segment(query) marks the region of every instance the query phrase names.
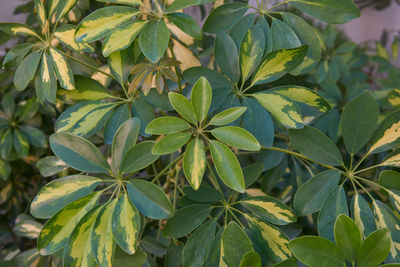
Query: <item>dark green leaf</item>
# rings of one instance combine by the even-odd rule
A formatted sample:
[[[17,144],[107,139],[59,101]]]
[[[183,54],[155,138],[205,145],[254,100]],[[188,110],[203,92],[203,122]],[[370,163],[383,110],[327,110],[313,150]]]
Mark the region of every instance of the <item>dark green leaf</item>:
[[[237,83],[240,77],[239,58],[238,50],[234,41],[227,33],[223,32],[219,32],[215,39],[214,50],[215,59],[222,72],[230,78],[233,83]]]
[[[148,59],[154,63],[160,61],[158,60],[162,57],[168,46],[169,40],[169,34],[167,26],[163,20],[156,20],[147,24],[143,29],[139,37],[139,44],[142,52]]]
[[[361,245],[357,257],[357,266],[363,267],[376,266],[382,262],[388,255],[391,247],[390,236],[388,229],[382,229],[376,231],[369,235]]]
[[[245,3],[235,2],[234,3],[230,3],[222,5],[213,10],[207,18],[203,26],[203,31],[210,33],[217,33],[228,29],[243,16],[246,11],[247,11],[248,7]]]

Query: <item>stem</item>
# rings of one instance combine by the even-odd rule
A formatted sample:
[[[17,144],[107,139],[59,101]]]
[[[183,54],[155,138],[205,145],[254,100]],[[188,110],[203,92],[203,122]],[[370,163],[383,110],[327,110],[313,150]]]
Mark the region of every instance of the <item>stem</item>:
[[[358,168],[363,161],[369,156],[369,153],[366,153],[359,161],[355,166],[353,170],[354,171]]]
[[[355,179],[353,179],[354,181],[355,182],[360,186],[369,197],[371,200],[375,200],[374,199],[367,189],[358,181]]]
[[[183,158],[184,154],[182,154],[174,160],[164,168],[161,172],[157,174],[151,182],[155,183],[154,182],[156,181],[166,172],[181,159]]]
[[[242,228],[244,229],[244,226],[243,225],[238,218],[231,209],[228,209],[229,213],[233,216]]]
[[[375,185],[376,186],[377,186],[386,191],[388,191],[390,190],[385,187],[381,185],[380,184],[370,180],[357,176],[353,176],[360,180],[364,182],[370,183]]]
[[[353,173],[355,174],[367,171],[368,170],[382,166],[382,163],[378,164],[365,168],[355,172]]]
[[[176,201],[177,193],[178,181],[180,173],[180,170],[178,170],[175,177],[174,184],[175,184],[174,191],[173,203],[173,207],[176,208]]]

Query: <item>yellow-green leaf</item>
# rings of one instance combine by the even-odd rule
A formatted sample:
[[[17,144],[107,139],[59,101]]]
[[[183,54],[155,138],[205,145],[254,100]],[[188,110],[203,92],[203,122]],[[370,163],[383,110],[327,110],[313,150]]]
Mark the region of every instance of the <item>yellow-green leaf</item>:
[[[99,266],[112,266],[112,259],[115,249],[115,240],[113,236],[112,224],[113,214],[115,207],[117,203],[117,199],[113,199],[113,200],[104,206],[99,213],[93,226],[91,237],[91,242],[92,252],[95,259]]]
[[[367,153],[376,153],[385,151],[393,147],[397,146],[400,140],[400,109],[392,113],[384,119],[371,138],[369,152]]]
[[[211,104],[212,96],[212,90],[210,85],[208,81],[205,77],[200,77],[195,84],[192,89],[191,96],[191,102],[197,117],[197,119],[200,123],[206,118]]]
[[[54,69],[55,69],[57,76],[58,79],[61,87],[71,90],[76,88],[75,87],[73,73],[64,56],[58,51],[56,49],[50,48],[50,55],[52,59]]]
[[[139,5],[143,2],[140,0],[98,0],[96,1],[101,2],[116,3],[121,4],[132,5],[134,6]]]
[[[197,121],[196,114],[192,105],[190,101],[184,96],[180,94],[173,92],[169,92],[168,95],[169,100],[174,109],[186,120],[195,125]]]
[[[223,127],[219,127],[212,130],[211,133],[214,137],[228,145],[241,149],[245,150],[254,151],[258,151],[261,147],[256,138],[250,133],[246,130],[242,128],[235,126],[225,126]]]
[[[36,0],[34,1],[37,14],[38,17],[41,24],[44,26],[46,25],[46,18],[47,20],[46,12],[44,4],[42,0]]]
[[[42,103],[45,97],[49,102],[56,104],[57,81],[55,73],[50,55],[46,51],[42,56],[39,74],[36,76],[35,85],[36,92],[39,100]]]
[[[147,125],[146,129],[146,133],[149,134],[157,134],[155,135],[169,134],[179,132],[186,130],[190,128],[190,124],[183,120],[182,119],[170,116],[165,116],[153,120]]]
[[[265,43],[265,36],[263,30],[260,26],[256,25],[248,30],[243,39],[240,48],[240,63],[242,74],[242,82],[245,82],[250,76],[257,68],[261,60],[264,53]]]
[[[79,0],[53,0],[51,5],[49,15],[50,13],[50,17],[54,15],[55,16],[55,20],[57,21],[63,17],[61,16],[63,16],[69,12],[77,2]]]
[[[399,167],[400,165],[400,151],[398,150],[396,150],[388,155],[380,165],[382,166],[386,166]]]
[[[68,24],[64,24],[56,29],[54,36],[56,38],[64,45],[68,48],[76,52],[86,52],[90,53],[94,52],[94,48],[90,45],[86,43],[77,43],[75,40],[75,32],[76,30],[74,25]]]
[[[301,128],[304,126],[303,122],[302,115],[297,107],[294,102],[283,96],[275,93],[264,92],[266,93],[258,93],[251,95],[268,111],[283,125],[289,128]]]
[[[30,211],[32,215],[38,218],[50,218],[68,204],[91,193],[102,181],[99,178],[82,175],[71,175],[73,176],[68,176],[54,180],[44,186],[35,197],[32,202],[30,207]]]
[[[37,244],[40,254],[45,255],[49,255],[54,253],[60,249],[66,244],[68,239],[74,228],[82,217],[90,210],[94,207],[99,199],[102,193],[100,192],[96,192],[84,197],[77,200],[69,204],[65,207],[48,221],[44,226],[39,235]]]
[[[41,37],[35,32],[33,28],[32,28],[27,25],[19,23],[0,23],[0,30],[4,32],[13,36],[20,35],[30,35],[35,37],[39,39],[41,39]]]
[[[107,7],[101,8],[93,12],[82,20],[80,24],[78,25],[75,36],[75,40],[80,43],[87,42],[92,42],[100,39],[106,36],[107,34],[126,21],[127,21],[140,13],[137,9],[129,7],[121,6],[111,6]]]
[[[192,135],[191,133],[187,132],[180,132],[171,134],[165,136],[155,144],[152,150],[152,153],[156,155],[160,155],[172,153],[176,151],[182,147],[183,145],[187,143]]]
[[[103,56],[108,57],[112,53],[116,51],[122,50],[126,48],[130,45],[146,24],[146,21],[134,20],[136,21],[128,21],[113,30],[105,39],[103,43],[102,50]]]
[[[126,193],[120,197],[115,207],[114,211],[112,215],[112,228],[115,239],[117,243],[123,250],[129,254],[134,254],[136,250],[136,245],[140,230],[141,226],[140,216],[138,211],[134,205],[130,200]]]
[[[234,121],[240,117],[247,109],[247,107],[235,107],[223,111],[219,113],[212,117],[209,123],[211,125],[220,126],[228,124]]]
[[[206,158],[204,148],[202,141],[198,137],[189,143],[185,152],[183,160],[183,170],[186,177],[192,187],[196,190],[200,187],[202,181],[206,166]]]
[[[397,211],[398,212],[400,212],[400,192],[397,190],[396,190],[393,189],[388,191],[389,197],[392,204]]]

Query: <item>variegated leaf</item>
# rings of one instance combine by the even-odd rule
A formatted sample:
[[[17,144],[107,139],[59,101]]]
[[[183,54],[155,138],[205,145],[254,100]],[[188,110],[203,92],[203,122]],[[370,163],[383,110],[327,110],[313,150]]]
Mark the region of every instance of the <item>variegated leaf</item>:
[[[65,266],[76,267],[86,266],[87,267],[93,267],[97,266],[94,258],[92,253],[91,242],[91,237],[92,229],[97,217],[103,206],[97,206],[97,207],[88,212],[79,222],[71,234],[65,247],[64,251],[64,255],[63,262]]]
[[[351,204],[351,212],[353,220],[354,220],[364,237],[367,237],[368,235],[376,230],[376,227],[373,221],[374,217],[370,207],[368,203],[362,196],[357,193],[356,193],[352,199]]]
[[[274,51],[268,54],[256,73],[252,79],[252,85],[267,83],[274,81],[280,78],[288,73],[300,64],[303,60],[307,52],[307,47],[301,45],[301,47],[290,49],[282,49]]]
[[[102,181],[99,178],[82,175],[73,175],[57,179],[44,186],[35,197],[32,202],[30,207],[30,211],[32,215],[38,218],[50,218],[68,204],[91,193]]]
[[[291,258],[292,254],[288,246],[289,240],[285,233],[279,229],[258,219],[245,215],[250,229],[249,235],[253,242],[257,243],[262,250],[268,255],[276,261],[279,262]]]
[[[204,174],[206,167],[206,158],[204,148],[202,141],[198,138],[191,141],[187,147],[184,155],[183,162],[183,170],[186,177],[192,187],[196,190],[200,187]]]
[[[30,35],[35,37],[39,39],[41,39],[41,37],[35,32],[33,28],[32,28],[27,25],[19,23],[0,23],[0,30],[4,32],[13,36],[20,35]]]
[[[68,64],[64,56],[58,51],[56,49],[50,48],[50,55],[52,59],[53,66],[55,70],[59,83],[60,81],[60,86],[66,89],[70,90],[75,89],[74,78],[72,70]]]
[[[304,127],[302,115],[300,111],[297,107],[294,102],[283,96],[279,94],[267,92],[262,93],[258,93],[251,95],[268,111],[283,125],[289,128],[294,128],[296,129]]]
[[[46,24],[47,15],[46,12],[44,4],[42,0],[36,0],[34,1],[37,14],[37,15],[42,26],[45,26]]]
[[[112,259],[115,249],[115,240],[113,236],[112,223],[113,214],[115,207],[117,203],[117,199],[113,199],[113,200],[104,206],[99,213],[94,224],[92,231],[91,238],[91,242],[92,252],[95,259],[99,266],[112,266]]]
[[[129,254],[135,254],[137,241],[141,227],[141,222],[139,212],[131,201],[126,193],[120,197],[116,205],[112,215],[112,228],[115,239],[117,243],[123,250]]]
[[[264,53],[265,43],[265,38],[263,30],[260,26],[256,25],[248,30],[243,39],[240,48],[240,62],[242,74],[242,82],[245,82],[250,76],[257,68],[261,60]]]
[[[370,142],[370,147],[367,153],[376,153],[385,151],[399,144],[400,138],[400,110],[396,110],[383,120],[382,122],[373,135]]]
[[[81,136],[85,136],[88,137],[98,132],[104,125],[106,121],[112,110],[116,107],[116,103],[108,103],[93,101],[88,102],[83,102],[70,107],[65,110],[58,118],[56,122],[55,127],[56,132],[67,132]]]
[[[36,166],[39,170],[41,175],[45,177],[48,177],[63,171],[70,167],[61,160],[55,156],[47,156],[45,157],[40,159],[37,164]]]
[[[79,0],[53,0],[49,11],[50,17],[54,15],[56,20],[57,21],[63,17],[64,15],[68,13],[77,2]]]
[[[396,150],[388,155],[380,165],[382,166],[386,166],[399,167],[400,165],[400,151],[398,150]]]
[[[101,196],[102,192],[96,192],[89,195],[79,199],[69,204],[65,207],[59,212],[50,219],[44,226],[40,233],[38,240],[38,247],[40,254],[45,255],[49,255],[54,253],[63,247],[64,247],[73,230],[78,223],[83,217],[86,213],[94,207]]]
[[[226,226],[222,235],[221,245],[220,266],[239,266],[242,259],[245,254],[253,250],[252,244],[250,240],[244,231],[236,222],[232,221]]]
[[[38,98],[41,103],[46,99],[51,103],[55,104],[56,102],[57,82],[52,60],[50,56],[47,52],[44,52],[42,56],[40,68],[39,75],[36,76],[35,85],[36,93]]]
[[[250,197],[242,199],[239,203],[248,209],[254,214],[258,217],[267,221],[273,224],[283,225],[291,223],[296,222],[297,218],[289,208],[288,206],[278,199],[266,196],[257,196],[255,197]]]
[[[400,191],[392,189],[393,190],[389,190],[388,192],[390,200],[393,206],[397,211],[398,212],[400,212]]]
[[[146,21],[134,20],[136,21],[128,21],[113,30],[105,39],[103,43],[102,50],[103,56],[108,57],[112,53],[116,51],[122,50],[126,48],[130,45],[140,32],[146,24]]]
[[[140,0],[98,0],[96,1],[101,2],[116,3],[121,4],[132,5],[134,6],[139,5],[143,2]]]
[[[129,7],[123,6],[111,6],[107,7],[101,8],[93,12],[82,20],[80,24],[78,25],[75,36],[75,40],[79,43],[90,42],[96,41],[104,37],[118,26],[132,18],[140,13],[137,9]]]
[[[94,52],[94,48],[90,45],[86,43],[77,43],[75,40],[75,26],[70,24],[64,24],[56,29],[54,36],[55,37],[64,45],[68,48],[76,52],[85,52],[90,53]]]

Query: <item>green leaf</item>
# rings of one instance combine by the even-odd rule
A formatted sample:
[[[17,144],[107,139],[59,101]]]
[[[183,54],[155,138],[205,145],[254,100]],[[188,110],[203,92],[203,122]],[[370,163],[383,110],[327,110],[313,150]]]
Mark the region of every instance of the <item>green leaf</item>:
[[[0,140],[0,153],[3,158],[7,158],[11,152],[13,143],[13,132],[9,127],[3,135]]]
[[[234,190],[242,193],[245,191],[245,187],[244,178],[239,162],[236,157],[230,149],[225,145],[219,141],[211,140],[210,143],[210,149],[212,158],[216,169],[218,174],[224,183],[229,187]]]
[[[34,78],[38,68],[43,52],[41,51],[34,51],[22,60],[15,72],[14,79],[14,84],[18,91],[23,91]]]
[[[258,217],[271,223],[279,225],[284,225],[296,222],[297,218],[296,217],[286,204],[279,200],[275,198],[266,196],[257,196],[253,197],[248,197],[243,199],[238,202]]]
[[[195,84],[198,79],[202,77],[202,76],[206,78],[209,82],[213,89],[214,88],[230,88],[231,86],[230,82],[221,74],[218,72],[205,67],[193,67],[184,71],[183,75],[184,79],[190,83],[191,84]]]
[[[381,166],[389,166],[396,167],[400,166],[400,151],[398,150],[396,150],[394,151],[384,158],[383,162],[380,163]]]
[[[21,43],[23,44],[18,44],[13,47],[9,50],[4,58],[3,63],[2,62],[4,68],[5,67],[18,66],[21,62],[31,50],[34,46],[34,44],[30,43]]]
[[[362,244],[359,250],[357,257],[357,266],[363,267],[370,266],[376,266],[381,263],[385,260],[389,253],[391,244],[389,231],[386,229],[382,229],[374,232],[368,236]]]
[[[319,212],[317,226],[318,224],[318,232],[319,236],[326,238],[334,242],[334,225],[337,218],[340,214],[348,215],[348,211],[346,195],[345,191],[342,185],[332,190],[329,194]]]
[[[190,101],[184,96],[180,94],[173,92],[169,92],[168,95],[169,100],[174,109],[186,120],[193,124],[197,124],[197,119],[196,114],[192,105]]]
[[[112,230],[117,244],[126,252],[131,255],[136,252],[136,245],[139,234],[141,228],[141,224],[139,212],[130,200],[126,193],[119,198],[112,215]]]
[[[5,180],[10,176],[11,172],[11,168],[10,163],[4,160],[0,159],[0,179],[1,177],[4,181]]]
[[[400,130],[399,132],[400,124],[400,110],[396,110],[384,119],[375,132],[372,137],[370,143],[369,153],[376,153],[385,151],[397,146],[400,141]]]
[[[362,237],[359,229],[356,223],[350,218],[344,214],[337,217],[334,227],[334,231],[335,241],[338,247],[346,259],[353,264],[354,264],[356,260],[357,254],[361,245]]]
[[[58,98],[64,101],[69,101],[73,102],[78,101],[84,101],[93,100],[91,101],[102,100],[108,98],[113,98],[112,94],[101,84],[97,81],[85,76],[76,75],[74,76],[75,86],[75,90],[70,90],[58,89],[57,94]]]
[[[200,203],[214,203],[224,199],[221,193],[221,192],[214,188],[206,185],[201,185],[197,190],[193,189],[194,188],[190,186],[186,186],[183,190],[185,196],[194,201]]]
[[[306,105],[310,107],[318,113],[323,113],[327,112],[331,108],[328,102],[322,97],[317,93],[305,87],[299,86],[280,86],[264,91],[267,92],[276,93],[286,97],[292,100]]]
[[[244,255],[240,263],[239,267],[261,267],[261,259],[260,255],[256,252],[254,251],[250,251]]]
[[[166,12],[167,13],[175,12],[177,11],[185,8],[191,6],[204,4],[212,2],[214,2],[217,0],[175,0],[172,4],[167,7]]]
[[[108,57],[111,53],[122,50],[129,47],[133,41],[138,35],[145,26],[147,22],[145,21],[135,20],[133,21],[128,21],[122,24],[116,28],[112,30],[112,31],[105,39],[102,46],[102,53],[104,57]]]
[[[233,39],[227,33],[223,32],[219,32],[216,37],[214,47],[214,51],[215,59],[221,71],[229,77],[233,83],[238,83],[240,76],[239,56],[237,48],[235,43]]]
[[[33,28],[32,28],[27,25],[19,23],[0,23],[0,30],[6,33],[7,34],[14,36],[21,35],[28,35],[36,37],[36,38],[41,39],[39,35],[35,32]]]
[[[201,124],[205,118],[206,118],[211,104],[212,96],[212,90],[210,85],[208,81],[205,77],[200,77],[195,84],[192,89],[191,96],[191,103],[193,107],[196,114],[197,119]]]
[[[50,55],[56,75],[61,87],[70,90],[75,89],[74,78],[72,70],[68,64],[65,58],[58,50],[52,48],[48,51],[50,51]]]
[[[190,124],[183,120],[179,118],[170,116],[164,116],[153,120],[147,125],[146,129],[146,133],[154,135],[154,134],[159,135],[176,133],[179,132],[184,131],[190,128]]]
[[[108,63],[111,72],[117,80],[121,85],[124,85],[129,75],[129,71],[133,65],[132,63],[133,53],[132,49],[126,49],[124,50],[116,51],[110,54],[108,58]]]
[[[107,204],[103,205],[103,207],[100,211],[93,226],[91,237],[91,242],[92,252],[95,259],[99,266],[112,266],[112,259],[115,249],[115,240],[113,236],[112,222],[113,216],[114,211],[117,203],[117,199],[113,199]]]
[[[300,64],[301,64],[307,52],[307,46],[301,46],[301,47],[289,49],[280,49],[272,52],[268,54],[256,73],[255,74],[252,79],[252,85],[262,84],[271,82],[277,80],[291,71]]]
[[[288,49],[300,47],[302,44],[296,34],[288,24],[283,21],[273,18],[275,19],[272,19],[271,27],[271,31],[273,44],[273,50],[282,49]]]
[[[254,151],[258,151],[261,147],[256,138],[251,134],[247,131],[239,127],[233,126],[225,126],[223,127],[219,127],[212,130],[211,133],[214,137],[228,145],[241,149],[245,150]]]
[[[195,138],[188,145],[184,155],[183,162],[183,169],[185,176],[189,182],[192,187],[196,190],[200,187],[204,174],[206,167],[206,158],[203,143],[199,138]]]
[[[303,129],[291,130],[289,132],[290,141],[295,149],[304,155],[311,159],[328,165],[339,166],[343,164],[343,159],[339,150],[334,142],[327,136],[323,133],[317,129],[306,125]]]
[[[192,135],[191,133],[187,132],[180,132],[171,134],[165,136],[156,143],[153,148],[152,151],[153,154],[158,155],[169,154],[174,152],[181,148],[182,146],[188,142]]]
[[[40,69],[38,75],[36,75],[35,86],[36,92],[39,102],[43,102],[45,97],[50,103],[56,104],[57,81],[55,72],[53,67],[53,63],[50,55],[46,52],[44,52],[41,61]]]
[[[47,136],[40,130],[36,128],[29,126],[22,125],[24,126],[20,126],[19,128],[21,131],[27,138],[30,144],[36,147],[42,148],[46,148],[47,146]]]
[[[134,179],[129,181],[127,184],[128,193],[131,200],[142,214],[148,217],[155,219],[164,219],[172,217],[174,209],[171,203],[161,188],[148,181]]]
[[[98,148],[84,138],[67,133],[56,133],[50,136],[50,146],[54,153],[58,157],[71,167],[84,172],[101,173],[109,173],[110,168],[106,160]]]
[[[379,173],[379,184],[383,186],[388,189],[394,189],[398,191],[400,191],[400,173],[393,170],[385,170]]]
[[[14,129],[13,140],[13,145],[16,153],[22,158],[24,158],[28,156],[29,154],[29,143],[28,139],[24,133],[17,129]]]
[[[115,134],[119,127],[126,121],[130,119],[130,117],[129,104],[124,104],[115,109],[105,125],[103,133],[103,137],[105,144],[112,144]]]
[[[72,232],[65,247],[63,257],[63,262],[66,266],[77,267],[82,266],[95,267],[96,265],[95,260],[92,254],[91,240],[91,235],[93,226],[96,220],[99,213],[103,207],[99,205],[87,213],[79,222]]]
[[[372,213],[371,209],[368,203],[362,196],[357,193],[356,193],[352,199],[351,204],[351,211],[352,217],[363,236],[364,237],[368,236],[371,233],[376,230],[376,227],[374,221],[374,217]]]
[[[1,102],[2,107],[8,118],[13,118],[15,110],[15,103],[14,98],[12,92],[9,92],[3,96]]]
[[[184,13],[175,13],[167,15],[168,20],[175,24],[176,26],[184,32],[196,39],[200,39],[202,38],[202,34],[201,29],[196,20],[190,16]]]
[[[136,251],[135,254],[131,255],[128,254],[118,247],[117,246],[114,254],[112,266],[117,267],[123,267],[127,266],[132,267],[141,267],[145,265],[146,259],[146,255],[144,252],[140,251]]]
[[[185,245],[182,253],[183,261],[183,266],[194,267],[199,267],[203,266],[214,239],[215,230],[216,226],[216,220],[211,220],[201,226],[192,234],[188,240]]]
[[[247,215],[245,217],[247,221],[249,228],[248,233],[255,247],[258,247],[261,252],[268,257],[278,262],[287,259],[292,256],[288,246],[289,240],[285,233],[278,228],[267,223],[259,219],[254,218]]]
[[[66,109],[58,118],[55,125],[55,129],[57,133],[62,132],[67,132],[78,135],[82,136],[89,137],[98,132],[103,127],[111,112],[117,105],[114,103],[108,103],[97,101],[90,101],[86,102],[83,102],[72,106]]]
[[[359,17],[360,16],[360,12],[355,4],[352,0],[291,0],[288,2],[293,6],[310,15],[331,24],[342,24]]]
[[[324,238],[315,236],[303,236],[290,241],[289,244],[290,249],[296,258],[304,264],[312,267],[323,266],[329,267],[346,266],[345,260],[342,255],[340,251],[334,243]]]
[[[220,266],[239,266],[242,259],[244,255],[253,250],[252,245],[249,239],[243,230],[236,222],[232,221],[228,225],[224,230],[222,237],[221,253],[220,262]]]
[[[160,19],[158,20],[152,21],[145,26],[142,31],[139,37],[139,44],[140,48],[143,53],[150,61],[154,63],[158,62],[161,57],[162,57],[168,46],[169,40],[169,32],[167,27],[164,21]]]
[[[248,30],[253,27],[255,20],[256,22],[256,17],[257,17],[255,13],[250,13],[245,15],[237,21],[229,32],[230,35],[234,40],[239,51],[240,51],[241,47],[241,44]],[[264,36],[263,37],[265,40]]]
[[[140,123],[139,119],[135,118],[131,118],[123,123],[117,130],[113,139],[111,152],[112,162],[112,166],[115,171],[120,171],[122,163],[129,150],[136,144],[137,139],[139,132],[140,127]]]
[[[49,17],[53,16],[54,15],[57,22],[60,19],[66,14],[74,7],[78,0],[59,0],[57,1],[52,1],[51,6],[49,13]]]
[[[155,119],[155,116],[153,107],[145,102],[143,101],[137,100],[132,103],[131,108],[132,106],[132,115],[139,118],[141,124],[140,130],[140,134],[145,137],[151,136],[147,134],[146,135],[145,130],[146,128],[151,121]]]
[[[38,238],[37,246],[41,255],[49,255],[54,253],[65,246],[72,232],[76,225],[85,214],[95,206],[99,199],[102,193],[100,192],[96,192],[89,195],[79,199],[69,204],[65,207],[48,221],[47,222],[42,229]]]
[[[218,126],[222,126],[230,123],[238,119],[247,109],[246,107],[235,107],[223,111],[217,114],[212,117],[209,123],[211,125]]]
[[[343,138],[347,151],[352,154],[356,154],[368,141],[376,128],[379,114],[379,108],[377,103],[371,93],[367,91],[365,91],[355,99],[345,105],[341,118],[341,123]]]
[[[244,3],[237,2],[233,3],[228,3],[220,6],[214,9],[207,18],[203,26],[203,31],[210,33],[217,33],[221,31],[224,31],[228,29],[240,19],[245,13],[249,7]]]
[[[294,199],[293,207],[296,215],[300,216],[304,216],[315,212],[320,210],[328,196],[328,193],[334,189],[337,185],[339,181],[340,177],[340,173],[336,170],[328,170],[319,173],[311,178],[300,187],[295,194]]]
[[[245,181],[246,188],[250,187],[259,177],[260,179],[261,174],[264,170],[264,165],[260,163],[256,163],[243,168],[243,172]]]
[[[298,108],[297,108],[296,104],[287,98],[279,94],[267,92],[265,93],[260,93],[252,94],[253,97],[268,111],[283,125],[289,128],[301,128],[304,126],[303,123],[302,115]]]
[[[388,192],[390,200],[390,201],[394,207],[397,211],[398,213],[400,209],[400,191],[391,189],[393,190],[389,190]]]
[[[83,19],[77,27],[75,35],[75,40],[79,43],[84,43],[96,41],[101,39],[107,35],[110,32],[123,23],[129,20],[140,13],[137,9],[129,7],[123,6],[110,6],[108,7],[100,8],[91,13]]]
[[[245,82],[256,69],[261,61],[262,57],[264,53],[265,43],[265,39],[263,30],[260,26],[256,25],[248,30],[243,39],[241,43],[240,50],[240,63],[242,74],[242,82]]]
[[[96,0],[99,2],[103,2],[114,3],[130,5],[135,6],[139,5],[143,2],[140,0]]]
[[[54,180],[42,187],[38,194],[36,195],[31,204],[30,209],[31,214],[37,218],[49,218],[53,216],[68,204],[92,193],[95,188],[103,181],[99,178],[82,175],[72,175]]]
[[[152,154],[152,149],[154,148],[155,142],[153,141],[144,141],[132,147],[126,154],[124,158],[120,167],[120,171],[123,173],[134,173],[145,168],[151,164],[159,158],[159,156]]]
[[[58,26],[53,36],[65,46],[69,49],[79,53],[80,52],[94,53],[94,48],[90,45],[86,43],[77,43],[75,40],[75,25],[68,24],[64,24],[59,27]]]
[[[178,238],[186,235],[190,233],[200,225],[204,222],[214,207],[208,204],[195,204],[193,205],[187,206],[175,212],[174,216],[168,220],[165,226],[164,231],[164,235],[174,238]]]
[[[39,169],[41,175],[45,177],[48,177],[63,171],[67,169],[68,167],[64,162],[55,156],[47,156],[45,157],[40,159],[38,162],[36,167]]]

